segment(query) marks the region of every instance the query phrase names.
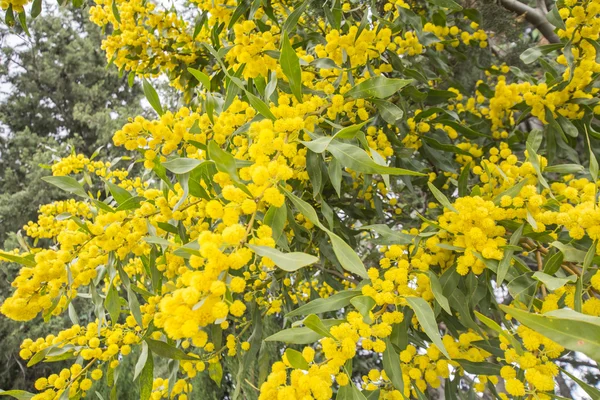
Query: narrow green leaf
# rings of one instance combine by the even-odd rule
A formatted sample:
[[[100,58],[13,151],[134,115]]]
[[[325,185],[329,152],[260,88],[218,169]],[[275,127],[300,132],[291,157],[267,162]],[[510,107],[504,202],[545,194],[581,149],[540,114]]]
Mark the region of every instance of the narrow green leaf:
[[[201,71],[193,68],[188,67],[187,70],[189,72],[199,81],[206,90],[210,90],[210,78],[208,75]]]
[[[295,316],[313,314],[318,314],[326,312],[338,310],[349,305],[352,298],[362,295],[360,291],[352,290],[344,290],[333,295],[327,298],[318,298],[302,306],[301,306],[285,315],[287,318]]]
[[[441,204],[446,208],[458,214],[458,212],[450,202],[446,196],[430,182],[428,182],[428,186],[430,190],[434,196],[438,201]]]
[[[120,300],[117,290],[115,286],[111,284],[110,288],[108,290],[104,303],[105,308],[109,313],[113,325],[117,323],[121,309]]]
[[[328,328],[324,325],[320,318],[313,314],[311,314],[304,319],[303,322],[304,325],[315,332],[324,337],[334,338],[330,333]]]
[[[305,0],[302,4],[293,11],[286,19],[283,25],[282,29],[282,33],[286,34],[290,34],[295,28],[299,19],[306,9],[312,0]]]
[[[515,250],[509,249],[505,249],[503,258],[498,265],[497,275],[496,280],[498,285],[502,284],[508,272],[512,258]],[[512,233],[510,240],[510,245],[517,245],[520,239],[524,228],[524,224],[522,224],[517,230]]]
[[[290,86],[292,92],[298,101],[302,103],[302,82],[301,69],[299,59],[295,51],[291,45],[286,31],[282,35],[282,42],[280,58],[279,59],[282,71],[288,79]]]
[[[292,344],[311,344],[316,342],[324,336],[319,334],[307,327],[297,327],[295,328],[290,328],[282,330],[264,339],[266,341],[277,341]],[[344,322],[343,320],[327,319],[321,321],[327,330],[334,326],[338,325]]]
[[[394,104],[390,102],[383,100],[371,99],[370,102],[374,104],[382,117],[388,124],[395,125],[398,120],[402,119],[403,115],[402,109]]]
[[[41,12],[42,10],[42,0],[34,0],[32,4],[31,13],[31,17],[35,19]]]
[[[564,369],[560,368],[563,373],[565,374],[574,381],[593,399],[600,399],[600,390],[592,386],[581,380]]]
[[[431,288],[433,293],[436,300],[445,311],[450,315],[452,315],[452,311],[450,307],[448,299],[443,295],[443,289],[439,280],[436,274],[429,270],[429,275]]]
[[[383,364],[384,370],[395,388],[401,392],[403,398],[406,398],[404,394],[404,384],[402,371],[400,363],[399,354],[395,350],[389,338],[385,339],[386,348],[383,354]]]
[[[257,112],[265,117],[274,121],[276,118],[270,110],[269,106],[259,98],[250,93],[251,92],[246,91],[246,95],[248,99],[250,104]]]
[[[307,362],[299,351],[294,350],[290,348],[287,348],[285,352],[285,356],[286,356],[288,361],[293,368],[298,369],[304,370],[308,370],[308,364]]]
[[[532,313],[512,307],[500,305],[501,309],[515,318],[524,325],[545,336],[566,348],[575,351],[581,352],[596,361],[600,361],[600,318],[586,315],[567,309],[560,309],[549,312],[542,315]]]
[[[549,244],[552,246],[557,248],[562,253],[564,257],[564,261],[571,262],[583,262],[587,253],[577,249],[569,245],[564,244],[558,241],[555,241]]]
[[[398,245],[409,244],[413,242],[414,236],[407,234],[403,233],[398,230],[393,230],[388,226],[384,224],[376,224],[372,225],[368,225],[360,227],[359,229],[364,230],[370,230],[375,232],[380,236],[372,241],[375,243],[381,245]]]
[[[507,331],[503,330],[500,325],[498,325],[495,321],[488,317],[476,311],[474,312],[478,319],[488,327],[507,339],[511,344],[512,347],[516,349],[516,350],[519,355],[523,354],[523,349],[519,341]]]
[[[145,79],[143,81],[143,91],[146,98],[152,107],[157,113],[160,116],[162,116],[164,112],[161,105],[159,97],[156,91],[150,83]]]
[[[550,275],[554,275],[560,268],[562,264],[564,257],[563,253],[560,251],[558,251],[549,258],[544,266],[543,271],[546,274]]]
[[[147,338],[143,340],[145,340],[149,348],[152,352],[160,357],[165,358],[177,360],[198,360],[198,358],[192,357],[188,355],[180,349],[172,346],[165,342]]]
[[[111,6],[113,15],[118,23],[121,23],[120,15],[116,0],[113,0]]]
[[[209,375],[210,379],[213,380],[220,388],[222,380],[223,376],[223,370],[220,361],[217,362],[209,363],[209,369],[208,367]]]
[[[432,4],[455,11],[460,11],[464,8],[457,3],[452,0],[429,0]]]
[[[133,197],[131,193],[125,189],[109,181],[106,181],[106,184],[110,192],[117,204],[121,205],[131,198]]]
[[[175,158],[170,160],[163,163],[162,164],[166,169],[176,174],[184,174],[191,171],[206,161],[189,158]]]
[[[351,298],[350,303],[362,314],[365,319],[369,319],[369,314],[372,309],[376,306],[376,302],[372,297],[368,296],[360,295],[362,296],[358,296]]]
[[[378,164],[363,150],[357,146],[350,144],[338,142],[333,142],[328,145],[328,150],[335,158],[339,160],[341,164],[358,172],[369,174],[409,175],[414,176],[425,176],[425,174],[400,168],[382,166]]]
[[[360,98],[370,98],[372,97],[380,99],[384,99],[389,97],[398,92],[399,90],[415,81],[411,79],[405,79],[387,78],[383,76],[376,76],[368,79],[358,84],[345,93],[345,96],[359,99]]]
[[[14,398],[18,400],[31,400],[35,395],[35,394],[27,392],[28,391],[18,390],[11,390],[5,391],[0,389],[0,396],[9,396]]]
[[[154,366],[153,357],[152,353],[148,352],[146,361],[140,375],[140,400],[149,400],[151,396],[153,387],[154,375]]]
[[[34,259],[24,257],[11,254],[1,251],[0,252],[0,261],[4,261],[1,259],[7,260],[21,264],[30,267],[35,267],[36,263]]]
[[[246,246],[248,247],[258,255],[262,257],[267,257],[273,261],[279,268],[289,272],[297,271],[297,270],[309,265],[319,262],[319,258],[305,253],[299,252],[284,253],[274,248],[263,246],[253,245],[247,244]]]
[[[88,196],[83,187],[78,181],[71,177],[67,176],[49,176],[41,178],[42,180],[55,186],[66,192],[74,194],[78,196],[87,198]]]
[[[545,285],[550,291],[554,291],[562,287],[568,283],[573,283],[577,281],[577,275],[571,275],[566,278],[559,278],[552,276],[540,271],[538,271],[533,274],[533,278],[539,281]]]
[[[347,271],[353,273],[366,279],[368,276],[366,269],[362,261],[355,251],[341,238],[332,232],[325,229],[329,236],[332,244],[333,250],[342,267]]]
[[[148,358],[149,351],[148,344],[144,341],[143,340],[140,355],[137,361],[134,369],[134,373],[133,380],[135,381],[142,371],[145,365]]]
[[[429,304],[422,297],[405,297],[407,302],[413,310],[423,330],[431,340],[448,359],[451,359],[441,339],[438,326],[435,317],[435,315]]]
[[[215,162],[216,168],[221,172],[228,173],[232,180],[240,183],[240,180],[237,173],[237,169],[234,156],[230,153],[223,150],[221,148],[214,140],[211,140],[208,145],[208,155],[211,160]]]

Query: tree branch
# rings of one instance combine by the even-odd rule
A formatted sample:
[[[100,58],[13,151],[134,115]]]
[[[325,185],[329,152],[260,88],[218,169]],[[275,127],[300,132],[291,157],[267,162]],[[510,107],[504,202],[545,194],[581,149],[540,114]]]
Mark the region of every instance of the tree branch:
[[[500,4],[505,8],[520,15],[524,15],[526,20],[539,30],[546,39],[551,43],[560,43],[560,40],[554,31],[554,27],[546,18],[542,12],[516,0],[500,0]]]

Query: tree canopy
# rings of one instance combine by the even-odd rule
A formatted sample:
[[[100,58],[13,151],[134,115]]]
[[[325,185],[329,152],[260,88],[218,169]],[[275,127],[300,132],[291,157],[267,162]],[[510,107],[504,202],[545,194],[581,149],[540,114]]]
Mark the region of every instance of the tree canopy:
[[[600,43],[600,0],[525,3],[503,0],[495,5],[511,23],[488,22],[474,4],[452,0],[352,2],[198,0],[169,7],[143,0],[95,0],[89,7],[90,20],[103,28],[105,60],[132,84],[138,81],[154,114],[133,116],[113,133],[112,142],[127,154],[115,160],[107,152],[71,154],[53,163],[45,181],[69,194],[70,199],[40,207],[38,219],[27,224],[20,248],[0,253],[0,258],[23,265],[0,309],[7,318],[19,321],[68,315],[73,325],[51,335],[23,340],[19,355],[29,364],[69,360],[71,365],[35,382],[36,394],[12,390],[0,394],[36,400],[95,397],[94,380],[111,389],[110,398],[117,398],[116,383],[126,373],[139,385],[140,399],[195,398],[200,375],[221,386],[222,399],[406,399],[479,397],[506,399],[598,398],[596,361],[600,359],[600,304],[598,174]],[[26,29],[27,15],[38,16],[42,1],[6,0],[6,23]],[[128,102],[116,94],[82,110],[84,117],[100,108],[100,117],[82,120],[92,127]],[[53,119],[60,100],[45,110],[43,97],[26,98],[43,112],[21,128]],[[165,80],[180,93],[178,105],[168,106],[156,87]],[[512,24],[529,26],[530,36],[507,31]],[[61,133],[62,119],[49,123],[46,135]],[[93,308],[93,318],[81,318],[81,301]],[[52,82],[57,88],[71,85],[68,73]],[[516,58],[510,54],[525,43],[531,45]],[[83,141],[96,142],[93,128]],[[82,91],[81,103],[95,95]]]

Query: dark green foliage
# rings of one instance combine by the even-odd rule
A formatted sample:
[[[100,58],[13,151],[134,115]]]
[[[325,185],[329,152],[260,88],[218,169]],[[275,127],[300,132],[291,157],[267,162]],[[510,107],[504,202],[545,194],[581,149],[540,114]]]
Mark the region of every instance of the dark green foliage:
[[[47,165],[52,164],[54,159],[76,152],[91,156],[98,147],[105,146],[102,152],[116,155],[118,150],[109,144],[112,133],[126,123],[126,118],[142,113],[140,102],[142,94],[138,86],[128,87],[126,78],[118,79],[118,72],[113,68],[107,68],[105,54],[100,50],[101,36],[99,28],[88,22],[85,11],[61,11],[62,15],[42,17],[30,22],[31,38],[19,37],[0,31],[0,36],[7,35],[6,46],[0,49],[0,86],[3,92],[0,98],[0,248],[11,249],[19,246],[15,233],[30,220],[35,220],[38,206],[65,198],[64,192],[42,181],[41,177],[50,175]],[[0,319],[0,387],[4,390],[15,388],[32,390],[35,379],[59,371],[66,363],[40,364],[28,369],[18,355],[21,341],[27,337],[42,337],[70,326],[71,322],[66,315],[52,318],[49,324],[43,324],[41,319],[25,323],[12,321],[6,318]],[[9,284],[18,272],[17,265],[3,263],[0,268],[0,303],[12,292]],[[84,309],[78,309],[83,324],[89,320]],[[132,377],[122,376],[122,382],[130,382]],[[124,385],[121,391],[128,391],[132,385]]]

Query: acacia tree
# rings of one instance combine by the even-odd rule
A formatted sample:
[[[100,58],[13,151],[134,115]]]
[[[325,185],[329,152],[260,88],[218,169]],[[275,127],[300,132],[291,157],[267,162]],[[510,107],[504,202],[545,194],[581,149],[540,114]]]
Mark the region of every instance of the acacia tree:
[[[548,399],[571,395],[564,374],[594,399],[600,392],[579,370],[560,368],[571,359],[595,369],[600,355],[600,274],[597,267],[599,229],[597,139],[600,1],[560,1],[536,26],[551,43],[526,50],[520,57],[531,74],[498,58],[512,44],[479,28],[480,14],[451,0],[332,3],[197,1],[178,11],[140,0],[96,1],[89,16],[109,34],[102,44],[109,61],[132,80],[141,79],[147,100],[159,116],[153,118],[136,117],[114,134],[113,143],[132,152],[133,165],[144,164],[140,174],[82,155],[65,157],[54,165],[47,181],[78,197],[66,213],[47,207],[27,228],[31,249],[1,253],[4,259],[23,264],[12,294],[2,305],[2,314],[17,321],[68,313],[74,326],[55,335],[22,342],[20,355],[31,364],[72,358],[73,366],[36,382],[37,394],[3,392],[19,398],[80,398],[103,376],[110,387],[119,378],[124,358],[135,357],[134,376],[143,399],[194,397],[192,379],[201,373],[227,388],[222,397],[272,399],[391,399],[441,397],[451,399],[478,393],[485,398]],[[148,79],[165,75],[182,94],[183,107],[167,111]],[[90,299],[97,319],[86,325],[78,323],[77,297]],[[23,24],[22,0],[8,1],[8,23],[17,11]],[[277,332],[266,334],[265,320],[279,323]],[[31,5],[35,16],[41,2]],[[470,75],[460,70],[473,65]]]

